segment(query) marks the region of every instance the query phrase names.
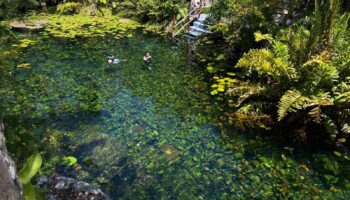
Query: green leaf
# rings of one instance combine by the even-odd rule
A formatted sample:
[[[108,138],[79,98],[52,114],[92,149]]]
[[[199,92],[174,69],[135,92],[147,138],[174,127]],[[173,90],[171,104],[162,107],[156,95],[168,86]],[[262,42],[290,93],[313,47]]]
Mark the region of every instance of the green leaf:
[[[278,121],[282,121],[287,114],[289,111],[295,112],[304,108],[306,103],[308,100],[308,98],[303,96],[302,95],[299,91],[293,90],[288,90],[282,97],[280,100],[278,108]]]
[[[69,165],[67,166],[71,166],[75,164],[76,162],[77,164],[77,158],[76,158],[72,156],[67,156],[69,157],[64,157],[63,160],[64,160],[64,164]]]
[[[273,39],[271,34],[263,34],[260,32],[255,32],[254,34],[256,43],[257,42],[261,42],[259,41],[265,40],[272,41]]]
[[[338,141],[342,143],[345,143],[346,142],[346,138],[339,138]]]
[[[334,151],[334,154],[339,157],[341,156],[341,153],[337,151]]]
[[[24,185],[30,182],[31,178],[35,176],[38,172],[41,167],[42,163],[42,159],[40,153],[37,151],[31,155],[26,162],[23,167],[19,172],[19,176],[20,182]]]
[[[38,199],[36,197],[36,192],[34,186],[30,183],[26,183],[28,184],[24,184],[23,189],[23,195],[25,200],[34,200]]]
[[[330,134],[331,138],[334,139],[335,139],[338,133],[338,129],[336,123],[329,117],[323,114],[322,117],[322,123],[327,133]]]

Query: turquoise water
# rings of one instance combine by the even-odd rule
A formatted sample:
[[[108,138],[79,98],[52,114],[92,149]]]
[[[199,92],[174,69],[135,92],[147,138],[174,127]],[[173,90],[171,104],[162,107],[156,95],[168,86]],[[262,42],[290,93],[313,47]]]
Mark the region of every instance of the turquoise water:
[[[232,131],[230,138],[224,137],[216,127],[218,107],[210,98],[208,85],[205,79],[206,72],[198,66],[188,66],[185,48],[159,37],[136,32],[132,37],[116,40],[112,38],[98,38],[67,40],[24,34],[19,37],[28,38],[38,42],[29,47],[21,50],[21,54],[6,61],[12,70],[7,76],[13,78],[2,86],[8,90],[2,99],[3,104],[8,106],[5,116],[11,113],[29,116],[30,131],[34,132],[44,144],[51,148],[52,152],[46,154],[46,161],[43,170],[53,169],[61,174],[89,182],[105,191],[114,199],[346,199],[350,198],[349,161],[330,153],[314,152],[304,149],[298,150],[264,137],[259,133]],[[78,160],[77,165],[68,167],[58,163],[53,164],[55,156],[75,156]],[[144,51],[150,51],[153,57],[154,69],[148,70],[143,66],[142,59]],[[125,61],[117,65],[107,65],[107,57],[111,54]],[[23,63],[30,63],[30,68],[26,69],[16,66]]]

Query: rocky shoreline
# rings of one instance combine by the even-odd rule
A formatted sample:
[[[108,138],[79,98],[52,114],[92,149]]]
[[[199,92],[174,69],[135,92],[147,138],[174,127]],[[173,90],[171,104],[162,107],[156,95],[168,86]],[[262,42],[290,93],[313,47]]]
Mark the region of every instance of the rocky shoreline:
[[[101,190],[94,187],[87,183],[70,178],[61,176],[54,174],[50,176],[39,177],[37,180],[36,186],[44,190],[44,195],[45,199],[50,200],[109,200],[110,198],[104,193]],[[0,119],[0,187],[0,199],[13,200],[19,200],[23,199],[23,189],[21,184],[17,176],[15,164],[9,155],[5,144],[4,129],[2,121]]]
[[[58,174],[54,174],[48,177],[44,176],[37,179],[37,186],[45,190],[45,199],[50,200],[66,200],[70,199],[79,200],[109,200],[110,198],[104,193],[101,190],[94,187],[87,183],[80,181],[74,180],[76,179],[60,176]]]

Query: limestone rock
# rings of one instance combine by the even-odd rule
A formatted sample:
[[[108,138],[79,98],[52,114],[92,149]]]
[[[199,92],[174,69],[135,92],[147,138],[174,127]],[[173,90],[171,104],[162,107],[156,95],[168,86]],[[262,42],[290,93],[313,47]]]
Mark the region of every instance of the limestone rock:
[[[37,20],[33,21],[14,21],[10,23],[10,27],[14,30],[27,31],[39,31],[44,29],[47,22],[46,20]]]
[[[41,187],[41,188],[45,189],[45,193],[46,199],[53,200],[64,200],[68,199],[85,200],[107,200],[110,198],[105,194],[101,190],[94,187],[87,183],[80,181],[74,180],[76,179],[60,176],[57,173],[49,177],[39,177],[37,180],[37,186]]]
[[[18,200],[22,199],[22,186],[19,181],[18,177],[16,175],[16,166],[14,162],[10,157],[8,154],[7,149],[5,143],[4,133],[4,129],[2,121],[0,119],[0,193],[1,197],[0,199],[9,200]]]

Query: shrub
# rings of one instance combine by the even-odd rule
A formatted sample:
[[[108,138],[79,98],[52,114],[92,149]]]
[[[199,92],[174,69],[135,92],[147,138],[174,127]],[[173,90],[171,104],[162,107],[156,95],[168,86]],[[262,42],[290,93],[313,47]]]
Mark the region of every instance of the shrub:
[[[57,6],[57,9],[58,13],[63,14],[75,14],[79,13],[79,9],[80,9],[82,5],[80,3],[72,2],[66,2],[68,3],[64,3]]]

